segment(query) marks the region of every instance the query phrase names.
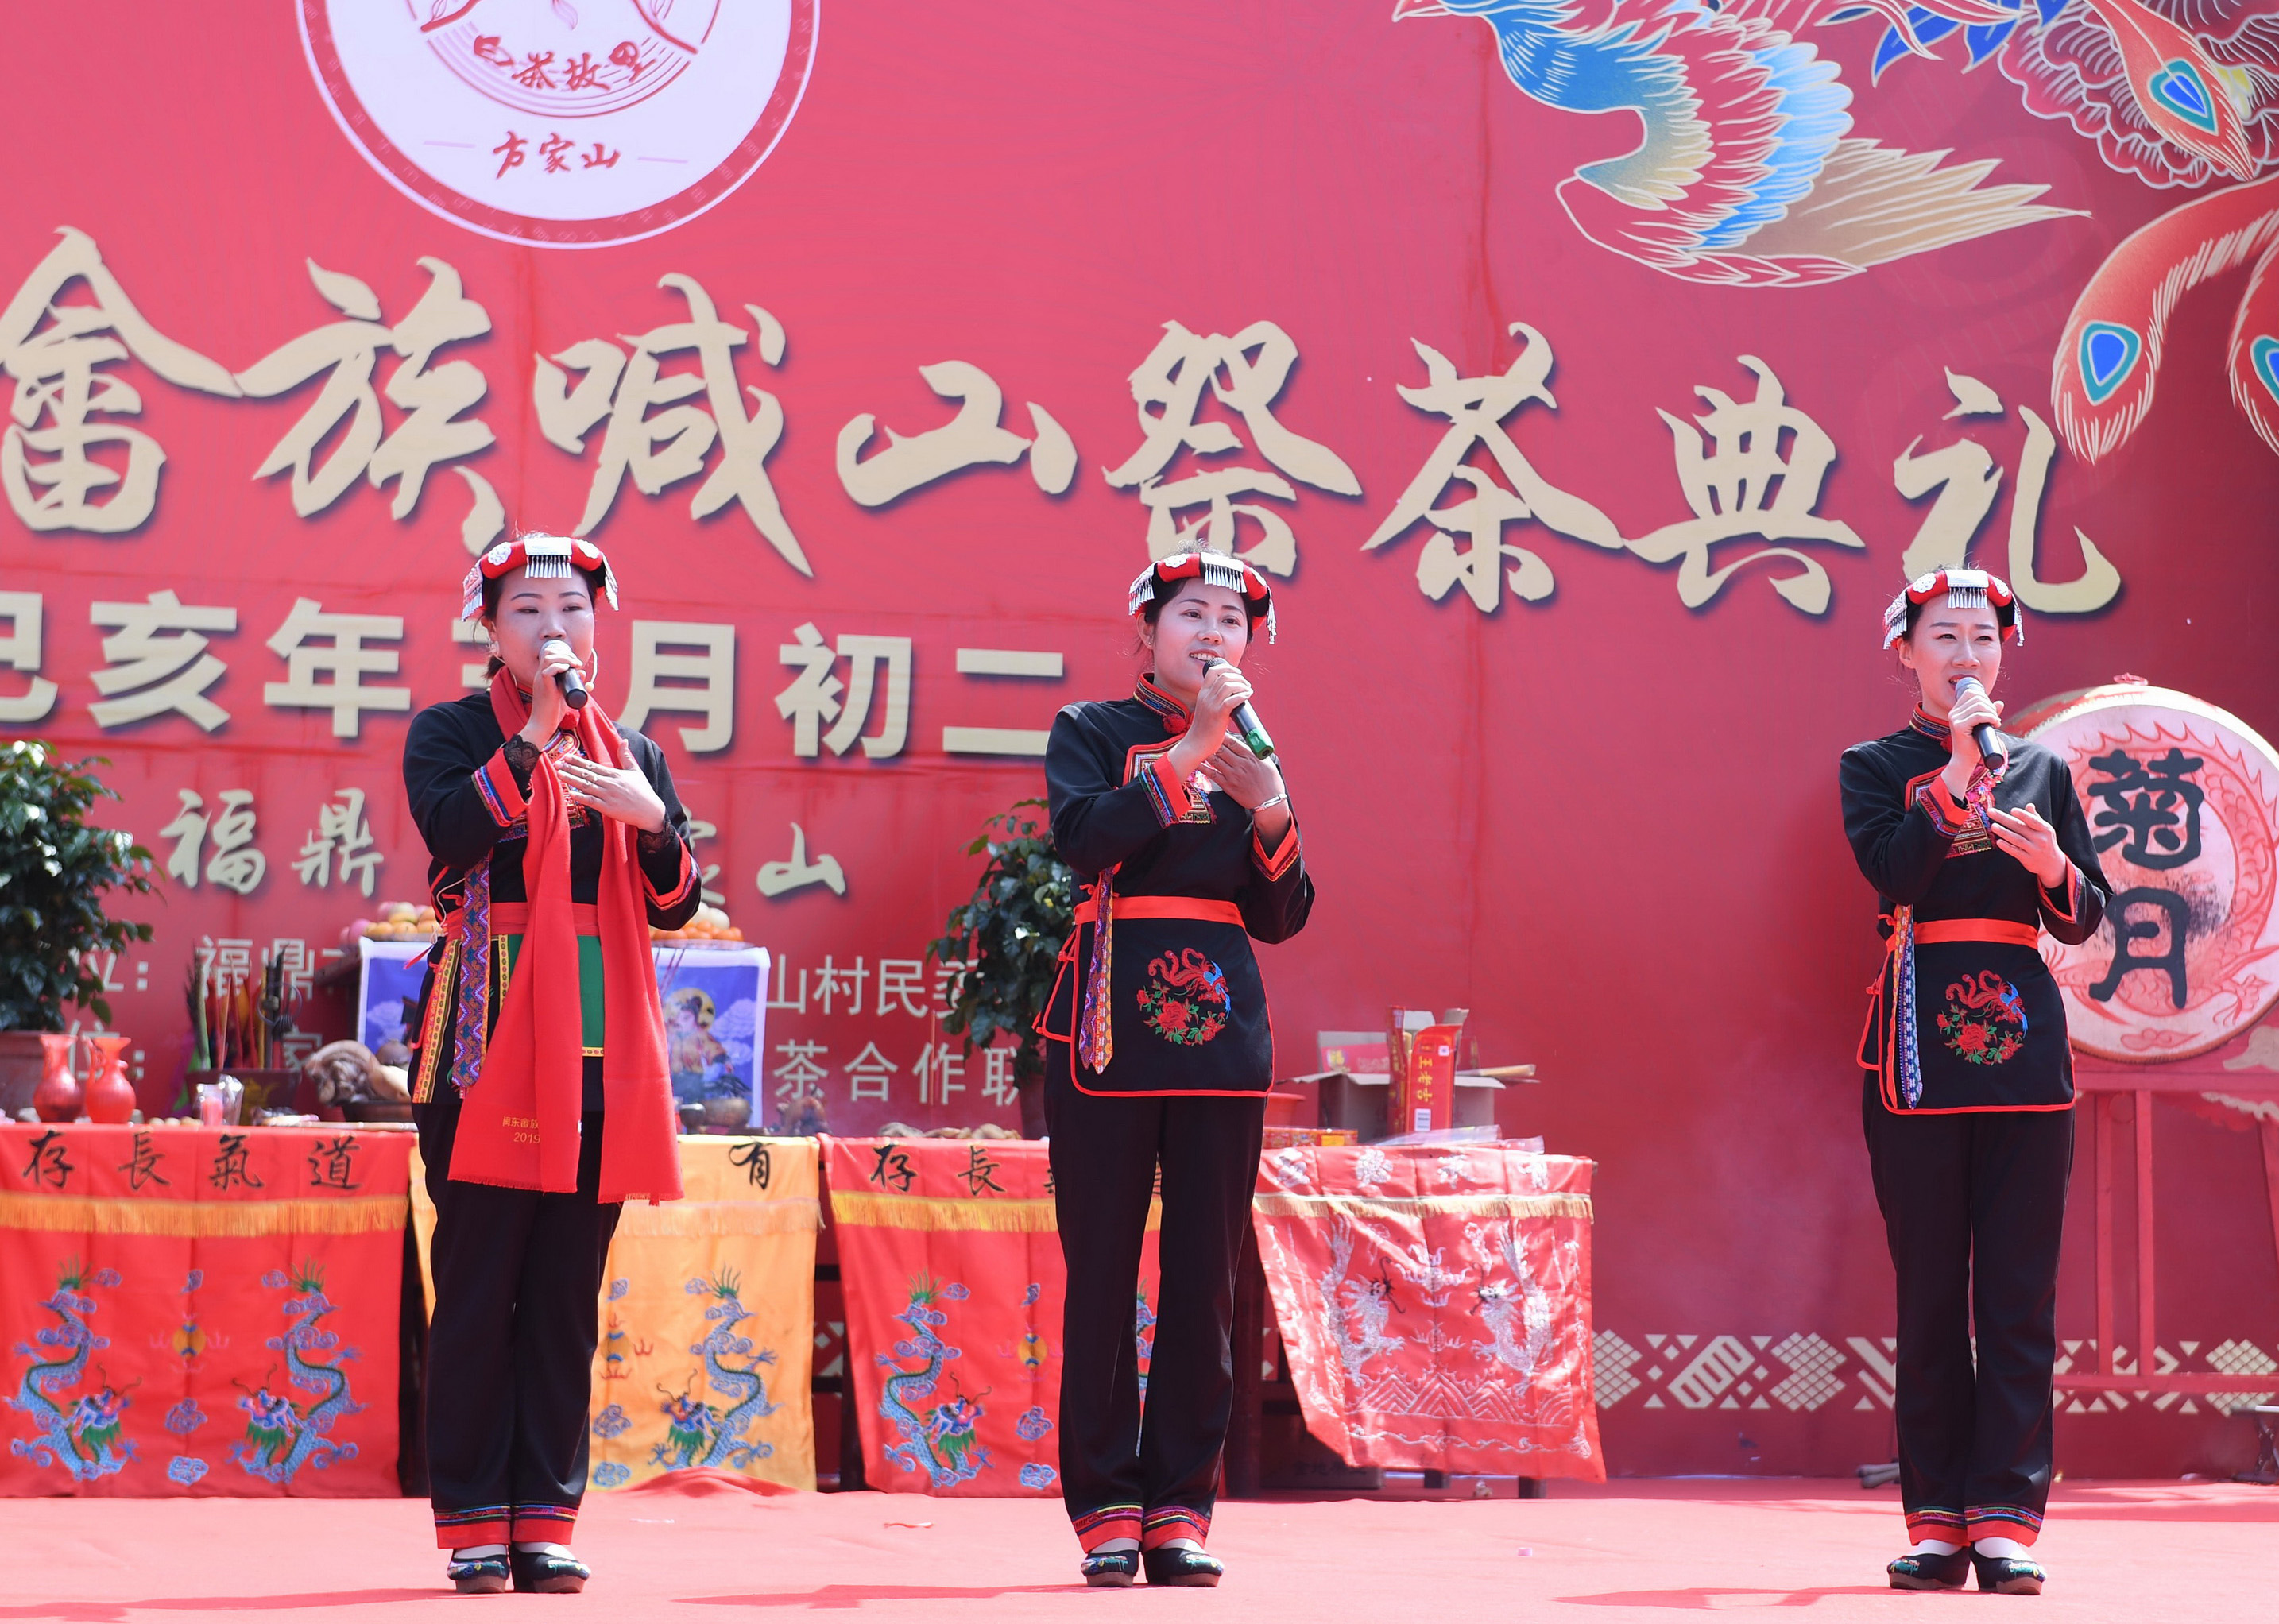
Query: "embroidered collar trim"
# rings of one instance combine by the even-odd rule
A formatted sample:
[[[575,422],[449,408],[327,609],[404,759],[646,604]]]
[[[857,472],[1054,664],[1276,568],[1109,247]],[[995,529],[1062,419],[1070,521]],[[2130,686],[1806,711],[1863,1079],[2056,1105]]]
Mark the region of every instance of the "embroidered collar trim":
[[[1943,745],[1951,739],[1951,729],[1946,722],[1932,716],[1918,704],[1909,720],[1909,726],[1930,739]]]
[[[1151,674],[1143,674],[1136,681],[1133,696],[1137,701],[1159,715],[1168,731],[1175,735],[1183,734],[1188,726],[1190,716],[1189,709],[1154,683]]]

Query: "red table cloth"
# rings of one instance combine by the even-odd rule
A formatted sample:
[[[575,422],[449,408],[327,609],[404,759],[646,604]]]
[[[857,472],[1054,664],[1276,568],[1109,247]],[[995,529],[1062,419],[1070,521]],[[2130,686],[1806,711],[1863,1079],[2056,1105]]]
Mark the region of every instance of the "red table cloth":
[[[1263,1268],[1307,1429],[1353,1466],[1603,1481],[1592,1384],[1590,1161],[1485,1144],[1434,1147],[1306,1147],[1264,1153],[1253,1213]]]
[[[0,1123],[0,1494],[396,1496],[398,1335],[411,1135],[347,1129],[220,1129]]]
[[[1058,1495],[1060,1330],[1065,1283],[1045,1144],[1040,1141],[825,1139],[830,1213],[840,1261],[847,1326],[847,1367],[854,1384],[867,1483],[874,1489],[988,1498]],[[1135,1310],[1137,1351],[1143,1390],[1153,1335],[1157,1226],[1152,1212],[1143,1247]]]

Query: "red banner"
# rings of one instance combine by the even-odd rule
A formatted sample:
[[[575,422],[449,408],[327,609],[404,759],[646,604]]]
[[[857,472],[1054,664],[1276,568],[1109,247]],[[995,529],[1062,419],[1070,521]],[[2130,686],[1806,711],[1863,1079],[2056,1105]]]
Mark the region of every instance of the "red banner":
[[[1291,1373],[1308,1430],[1353,1465],[1469,1474],[1605,1480],[1592,1385],[1592,1162],[1485,1145],[1435,1147],[1300,1147],[1266,1153],[1254,1211],[1261,1256]]]
[[[0,1494],[392,1496],[397,1494],[398,1345],[410,1134],[276,1129],[257,1130],[0,1124],[0,1345],[8,1348]]]

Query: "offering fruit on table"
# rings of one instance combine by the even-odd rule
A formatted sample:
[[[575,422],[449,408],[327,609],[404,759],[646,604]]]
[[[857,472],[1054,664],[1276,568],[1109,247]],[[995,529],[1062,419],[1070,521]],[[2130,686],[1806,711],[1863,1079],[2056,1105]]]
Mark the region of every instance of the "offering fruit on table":
[[[702,906],[687,923],[678,931],[667,931],[651,928],[651,939],[665,941],[695,941],[740,942],[744,939],[740,930],[732,925],[725,910],[709,906]]]
[[[405,901],[385,901],[379,905],[376,919],[353,921],[341,935],[344,946],[359,936],[374,939],[418,939],[434,936],[441,927],[433,908]]]

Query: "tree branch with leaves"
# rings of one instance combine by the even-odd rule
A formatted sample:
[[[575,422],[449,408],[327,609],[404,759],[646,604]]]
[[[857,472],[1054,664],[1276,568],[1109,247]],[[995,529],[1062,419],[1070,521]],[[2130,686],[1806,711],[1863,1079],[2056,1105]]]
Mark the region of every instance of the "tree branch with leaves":
[[[988,823],[966,854],[987,858],[971,900],[950,911],[944,935],[928,946],[928,958],[937,963],[963,965],[951,983],[945,1029],[964,1037],[966,1052],[990,1046],[1001,1033],[1015,1038],[1014,1080],[1018,1087],[1034,1086],[1043,1076],[1042,1038],[1032,1030],[1051,993],[1063,943],[1073,930],[1077,885],[1074,873],[1054,849],[1048,826],[1024,811],[1046,806],[1042,800],[1026,799]]]

